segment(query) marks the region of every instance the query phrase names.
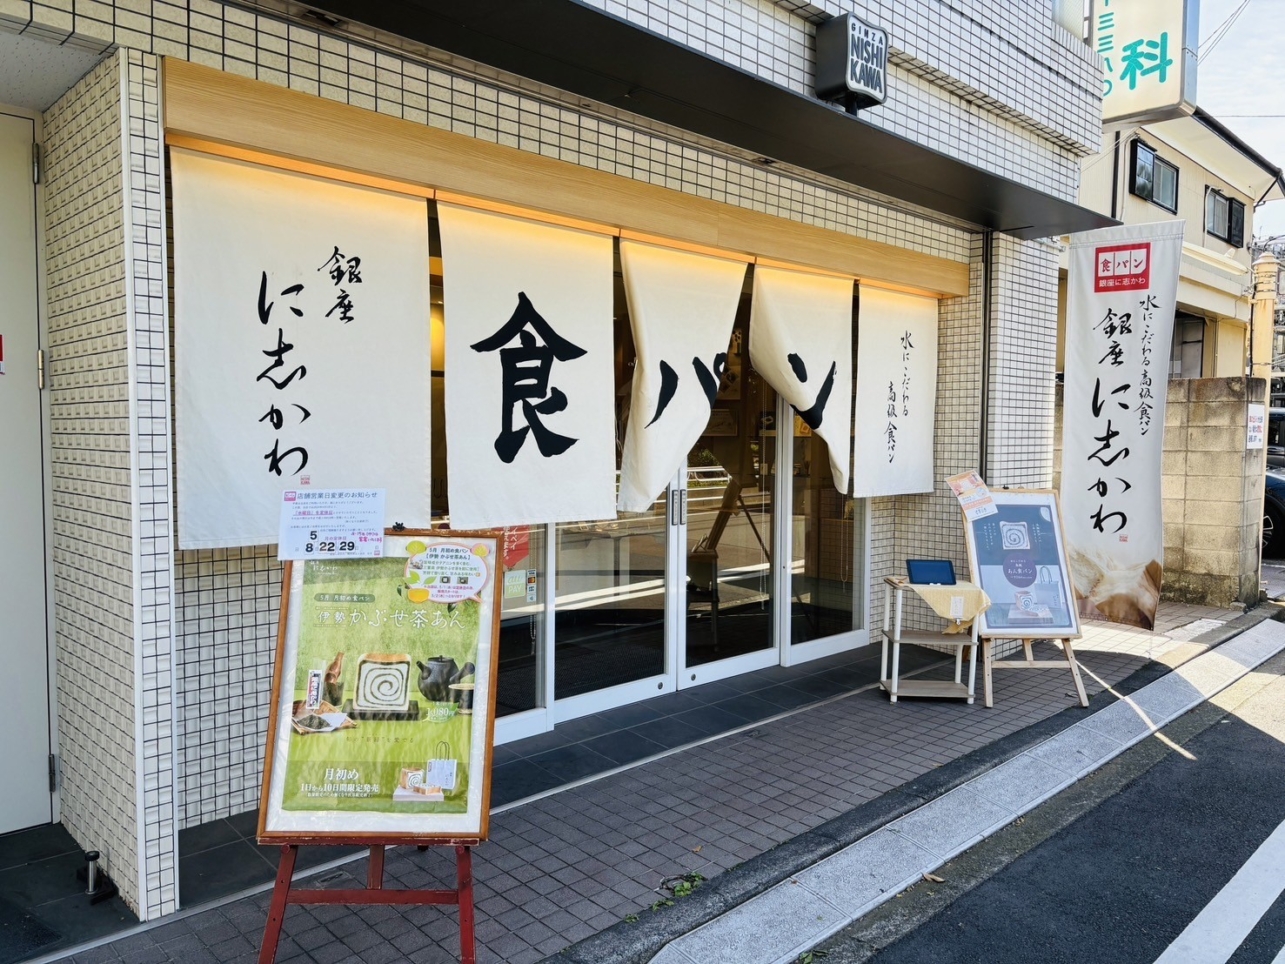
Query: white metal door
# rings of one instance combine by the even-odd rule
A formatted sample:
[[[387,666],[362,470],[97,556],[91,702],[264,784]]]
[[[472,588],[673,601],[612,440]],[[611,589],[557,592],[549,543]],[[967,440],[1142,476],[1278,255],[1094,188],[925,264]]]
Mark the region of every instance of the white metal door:
[[[37,369],[39,338],[35,187],[33,176],[34,120],[0,112],[0,289],[5,295],[0,311],[3,369],[0,379],[0,527],[0,647],[5,683],[5,716],[10,725],[3,753],[4,792],[0,794],[0,833],[44,823],[52,820],[52,797],[49,787],[50,713],[41,408]]]

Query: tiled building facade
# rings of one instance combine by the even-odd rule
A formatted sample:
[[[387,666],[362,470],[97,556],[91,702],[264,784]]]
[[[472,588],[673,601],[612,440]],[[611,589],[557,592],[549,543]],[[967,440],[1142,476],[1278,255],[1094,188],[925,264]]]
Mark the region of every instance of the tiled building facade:
[[[992,484],[1049,485],[1051,478],[1058,251],[1048,242],[995,237],[991,291],[983,297],[982,234],[965,224],[805,171],[761,164],[750,154],[361,27],[321,27],[297,4],[143,0],[0,0],[0,30],[101,51],[105,59],[44,113],[46,246],[55,522],[57,689],[62,821],[84,845],[98,847],[127,901],[146,920],[177,910],[177,829],[252,808],[258,800],[281,570],[270,547],[178,552],[173,535],[172,389],[164,163],[158,74],[163,56],[184,59],[317,96],[714,200],[968,264],[970,294],[941,302],[935,450],[936,493],[877,500],[870,507],[872,585],[907,556],[937,555],[967,566],[956,507],[943,480],[983,461]],[[1049,1],[1018,4],[931,0],[804,3],[766,0],[597,1],[604,10],[801,93],[811,94],[815,23],[849,8],[890,31],[889,102],[863,118],[924,145],[1060,198],[1075,198],[1081,157],[1099,148],[1099,62],[1086,46],[1053,22]],[[204,695],[237,693],[241,709],[206,713]],[[983,423],[983,354],[989,354],[989,394]]]

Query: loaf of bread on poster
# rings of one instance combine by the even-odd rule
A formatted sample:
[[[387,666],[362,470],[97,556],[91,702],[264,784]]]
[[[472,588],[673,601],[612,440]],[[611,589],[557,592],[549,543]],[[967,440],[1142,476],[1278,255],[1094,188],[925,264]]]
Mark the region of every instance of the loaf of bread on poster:
[[[403,712],[409,708],[411,659],[410,654],[392,654],[370,653],[361,656],[358,664],[353,704],[356,709],[364,711]]]
[[[1081,601],[1081,614],[1089,616],[1098,614],[1112,621],[1150,630],[1154,629],[1154,617],[1161,592],[1162,568],[1160,562],[1153,560],[1146,564],[1123,569],[1107,569],[1096,560],[1072,549],[1069,554],[1077,595]]]

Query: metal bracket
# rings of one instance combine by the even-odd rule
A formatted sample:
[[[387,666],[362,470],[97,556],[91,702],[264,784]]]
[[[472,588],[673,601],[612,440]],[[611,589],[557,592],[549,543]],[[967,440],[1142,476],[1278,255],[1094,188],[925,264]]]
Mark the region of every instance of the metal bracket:
[[[33,183],[38,184],[42,183],[43,175],[43,155],[42,146],[37,142],[33,142],[32,147],[32,165]]]

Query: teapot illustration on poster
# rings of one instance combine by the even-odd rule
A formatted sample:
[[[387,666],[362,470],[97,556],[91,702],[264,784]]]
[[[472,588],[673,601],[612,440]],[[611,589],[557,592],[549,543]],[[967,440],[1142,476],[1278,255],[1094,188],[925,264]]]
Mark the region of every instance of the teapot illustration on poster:
[[[455,660],[442,654],[416,663],[420,670],[418,686],[425,698],[434,702],[463,702],[454,696],[461,691],[456,688],[466,677],[472,678],[476,669],[472,662],[465,663],[463,667],[459,667]]]

